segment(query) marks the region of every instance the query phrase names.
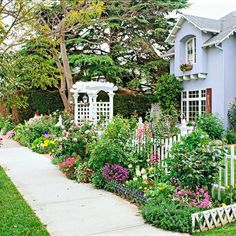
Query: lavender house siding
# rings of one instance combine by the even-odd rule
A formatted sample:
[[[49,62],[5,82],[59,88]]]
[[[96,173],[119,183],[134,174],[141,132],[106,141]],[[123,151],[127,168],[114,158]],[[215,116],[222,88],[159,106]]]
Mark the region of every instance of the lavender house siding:
[[[218,114],[221,118],[225,118],[225,111],[224,113],[225,107],[224,96],[224,92],[223,65],[223,53],[218,49],[214,47],[207,49],[208,62],[207,65],[207,71],[208,71],[206,79],[202,79],[183,81],[183,89],[192,91],[193,90],[197,90],[209,88],[212,88],[212,111],[214,114]]]
[[[204,34],[204,33],[190,23],[186,21],[185,21],[182,26],[182,27],[178,32],[176,36],[175,43],[175,69],[174,74],[177,76],[181,76],[184,74],[183,73],[180,69],[180,65],[186,63],[186,41],[190,38],[194,36],[196,37],[197,55],[197,60],[196,64],[193,65],[193,69],[189,72],[185,72],[185,76],[186,75],[197,73],[206,73],[206,64],[203,62],[207,61],[207,55],[206,51],[202,48],[203,43],[211,37],[211,35]]]
[[[182,15],[166,41],[173,43],[174,47],[167,53],[167,57],[171,57],[170,64],[170,72],[183,81],[183,89],[186,91],[205,90],[211,87],[212,91],[211,103],[212,105],[212,112],[219,115],[223,120],[226,129],[228,126],[228,112],[229,104],[236,99],[236,37],[234,33],[236,33],[236,12],[233,12],[218,20],[216,20],[194,16]],[[188,63],[186,60],[186,43],[187,39],[196,37],[196,62],[193,66],[192,70],[184,72],[180,71],[180,64]]]
[[[229,39],[225,40],[222,44],[224,61],[224,92],[225,90],[224,97],[224,104],[225,108],[224,113],[225,120],[227,121],[227,114],[228,112],[229,104],[235,100],[236,96],[236,47],[236,37],[232,35]]]

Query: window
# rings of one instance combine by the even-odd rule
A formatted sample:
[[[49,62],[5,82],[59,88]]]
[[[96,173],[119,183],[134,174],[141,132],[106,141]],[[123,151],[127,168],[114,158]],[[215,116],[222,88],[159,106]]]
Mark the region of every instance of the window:
[[[182,92],[181,107],[182,118],[186,119],[188,121],[195,121],[196,117],[202,114],[206,111],[206,90],[196,90],[192,91],[184,91]]]
[[[186,63],[192,64],[196,63],[196,39],[195,37],[190,39],[186,42]]]

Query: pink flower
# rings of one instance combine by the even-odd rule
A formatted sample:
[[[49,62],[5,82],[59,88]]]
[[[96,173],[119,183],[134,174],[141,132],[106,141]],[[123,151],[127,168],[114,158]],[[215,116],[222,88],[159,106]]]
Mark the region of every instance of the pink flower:
[[[90,133],[90,130],[86,130],[85,133],[86,135]]]
[[[73,142],[77,142],[78,140],[75,136],[72,140]]]
[[[64,140],[62,138],[58,138],[58,141],[61,142]]]

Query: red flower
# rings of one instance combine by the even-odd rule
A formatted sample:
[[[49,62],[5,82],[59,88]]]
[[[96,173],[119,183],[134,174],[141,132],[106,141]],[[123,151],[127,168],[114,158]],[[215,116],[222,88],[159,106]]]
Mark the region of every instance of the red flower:
[[[3,141],[3,138],[0,137],[0,141]]]

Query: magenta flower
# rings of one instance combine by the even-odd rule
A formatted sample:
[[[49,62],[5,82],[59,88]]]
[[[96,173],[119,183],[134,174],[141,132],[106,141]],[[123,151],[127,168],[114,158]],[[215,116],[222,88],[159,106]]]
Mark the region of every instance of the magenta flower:
[[[112,164],[107,163],[104,167],[102,171],[102,174],[105,179],[109,181],[114,180],[120,183],[122,183],[128,179],[129,177],[129,171],[128,169],[121,166],[117,164]]]

